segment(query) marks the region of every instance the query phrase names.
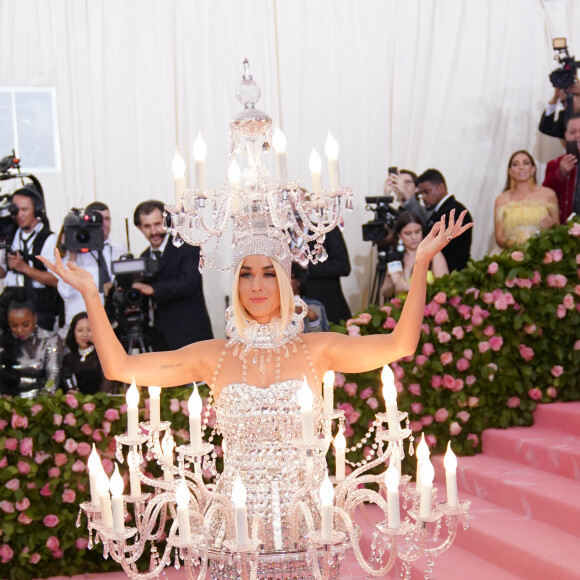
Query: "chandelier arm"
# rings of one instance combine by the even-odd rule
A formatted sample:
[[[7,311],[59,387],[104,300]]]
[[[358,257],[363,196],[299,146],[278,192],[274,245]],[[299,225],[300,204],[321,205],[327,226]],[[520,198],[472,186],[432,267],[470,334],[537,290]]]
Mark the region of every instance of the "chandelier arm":
[[[324,580],[319,568],[318,558],[316,551],[316,546],[312,538],[315,532],[315,528],[311,512],[306,505],[304,501],[294,504],[291,514],[291,539],[296,547],[298,544],[298,540],[300,517],[301,515],[308,530],[306,537],[307,543],[306,548],[308,552],[311,564],[311,569],[316,580]]]
[[[340,505],[344,502],[352,483],[364,473],[369,470],[385,462],[387,455],[385,454],[365,464],[360,466],[349,475],[348,475],[344,481],[337,484],[335,490],[336,504]]]
[[[459,516],[447,516],[448,520],[446,520],[446,526],[448,530],[448,535],[444,542],[438,546],[431,548],[425,548],[424,552],[432,557],[437,556],[449,549],[454,541],[456,536],[458,524]]]
[[[152,580],[153,578],[157,578],[170,561],[170,554],[172,549],[172,545],[166,545],[163,555],[160,559],[156,567],[148,572],[144,573],[135,572],[136,567],[131,565],[135,562],[121,557],[118,559],[114,558],[121,566],[129,578],[139,580]],[[177,526],[175,522],[173,526]],[[113,540],[109,541],[113,543]]]

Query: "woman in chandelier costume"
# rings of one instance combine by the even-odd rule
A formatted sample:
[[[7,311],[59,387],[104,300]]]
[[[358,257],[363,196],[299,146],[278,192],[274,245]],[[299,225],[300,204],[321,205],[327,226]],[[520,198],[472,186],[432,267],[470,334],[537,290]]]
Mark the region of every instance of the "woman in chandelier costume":
[[[253,230],[234,251],[235,274],[232,295],[235,301],[226,313],[228,340],[215,339],[192,344],[176,351],[127,355],[110,325],[91,275],[71,262],[66,268],[56,251],[54,265],[43,259],[46,267],[83,294],[95,344],[106,378],[123,382],[168,387],[204,380],[210,387],[217,418],[217,427],[224,440],[224,470],[217,488],[230,498],[234,479],[239,475],[246,487],[249,522],[257,513],[264,522],[262,540],[265,552],[290,550],[289,508],[294,495],[303,485],[299,452],[291,443],[302,438],[300,407],[297,395],[305,377],[312,390],[315,431],[321,428],[322,414],[321,378],[327,370],[356,373],[372,370],[414,353],[419,339],[425,301],[428,268],[433,258],[451,239],[460,235],[473,224],[463,225],[464,211],[456,222],[452,213],[448,225],[442,218],[417,248],[413,278],[399,322],[391,334],[352,337],[336,333],[301,334],[306,305],[292,293],[290,278],[292,256],[287,245],[272,226]],[[312,472],[320,485],[324,476],[325,462],[323,456]],[[278,565],[273,566],[278,578],[287,577]]]

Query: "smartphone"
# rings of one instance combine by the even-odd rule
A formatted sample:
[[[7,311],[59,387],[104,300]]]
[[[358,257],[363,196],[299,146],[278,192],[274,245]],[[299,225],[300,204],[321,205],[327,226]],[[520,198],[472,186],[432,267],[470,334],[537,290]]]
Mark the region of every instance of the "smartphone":
[[[393,174],[397,174],[398,172],[398,168],[396,166],[392,166],[388,168],[388,173],[389,175]]]
[[[580,154],[578,146],[578,141],[566,141],[566,153],[574,155],[576,159],[580,159]]]

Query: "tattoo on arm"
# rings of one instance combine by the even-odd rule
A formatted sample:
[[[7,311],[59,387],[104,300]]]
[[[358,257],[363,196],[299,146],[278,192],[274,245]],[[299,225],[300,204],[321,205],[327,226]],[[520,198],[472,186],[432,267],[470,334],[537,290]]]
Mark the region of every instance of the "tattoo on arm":
[[[161,369],[166,370],[174,368],[182,367],[184,365],[181,363],[174,363],[172,364],[167,364],[161,365]]]

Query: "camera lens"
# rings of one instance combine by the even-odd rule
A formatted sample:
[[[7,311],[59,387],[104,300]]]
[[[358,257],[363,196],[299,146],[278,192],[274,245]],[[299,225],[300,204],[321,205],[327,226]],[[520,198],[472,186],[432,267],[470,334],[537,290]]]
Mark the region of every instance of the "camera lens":
[[[142,292],[134,288],[130,288],[125,295],[126,306],[138,306],[142,303],[143,296]]]
[[[75,241],[82,244],[86,244],[90,240],[90,236],[89,232],[82,230],[76,233],[75,237]]]

